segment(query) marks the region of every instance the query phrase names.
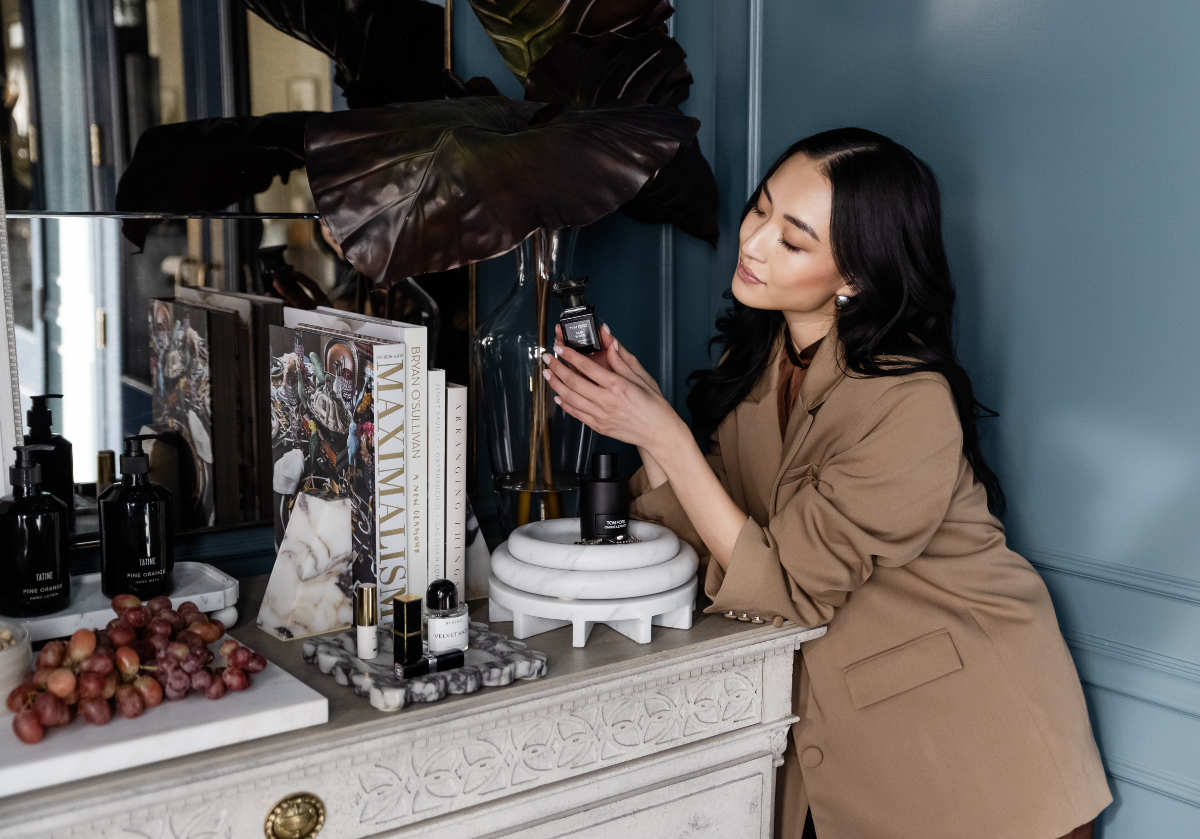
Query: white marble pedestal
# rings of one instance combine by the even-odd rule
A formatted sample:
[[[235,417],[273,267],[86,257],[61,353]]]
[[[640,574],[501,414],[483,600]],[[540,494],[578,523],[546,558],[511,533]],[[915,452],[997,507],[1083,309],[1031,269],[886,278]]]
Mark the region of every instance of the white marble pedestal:
[[[513,622],[513,636],[519,639],[571,625],[573,646],[584,647],[595,624],[602,623],[640,644],[650,644],[652,626],[691,629],[697,582],[698,557],[691,546],[679,540],[669,529],[653,523],[633,521],[629,532],[638,541],[616,545],[578,545],[579,519],[556,519],[527,524],[514,531],[509,540],[493,551],[489,584],[489,620]]]

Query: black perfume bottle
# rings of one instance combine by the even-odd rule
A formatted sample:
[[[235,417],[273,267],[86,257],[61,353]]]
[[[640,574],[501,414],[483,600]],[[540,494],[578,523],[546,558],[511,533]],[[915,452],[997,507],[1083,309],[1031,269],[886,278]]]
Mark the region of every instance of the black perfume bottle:
[[[125,450],[120,459],[122,480],[108,488],[98,500],[101,550],[101,590],[108,598],[123,593],[131,593],[145,600],[170,592],[173,567],[173,522],[171,493],[148,479],[149,460],[142,448],[142,439],[153,439],[158,435],[133,435],[125,438]]]
[[[562,329],[565,345],[583,354],[591,354],[602,350],[593,307],[584,300],[584,291],[589,280],[587,276],[583,276],[555,284],[554,292],[561,297],[563,310],[558,322]]]
[[[628,531],[629,497],[626,483],[616,477],[616,455],[609,452],[595,453],[592,462],[592,474],[580,480],[580,517],[581,537],[582,541],[616,543],[631,541]]]
[[[33,459],[41,466],[41,477],[43,489],[63,501],[67,509],[67,523],[68,533],[74,528],[74,493],[72,444],[62,436],[52,433],[52,413],[47,404],[47,399],[62,399],[62,393],[31,396],[31,407],[26,415],[29,432],[24,438],[25,445],[37,445]]]

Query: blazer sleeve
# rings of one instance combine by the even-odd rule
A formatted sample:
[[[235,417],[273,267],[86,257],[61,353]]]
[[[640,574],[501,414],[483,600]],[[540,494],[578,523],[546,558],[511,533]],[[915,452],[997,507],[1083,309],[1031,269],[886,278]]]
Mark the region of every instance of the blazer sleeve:
[[[630,478],[630,491],[632,498],[630,513],[632,518],[658,523],[666,526],[694,548],[699,556],[701,570],[706,565],[710,553],[677,498],[668,480],[657,487],[651,488],[643,466]],[[706,457],[708,464],[725,487],[725,473],[719,445],[714,443]]]
[[[712,561],[706,571],[705,592],[713,602],[705,611],[749,611],[780,615],[807,627],[828,624],[850,593],[867,581],[877,565],[900,566],[921,555],[945,517],[957,482],[962,454],[962,430],[948,386],[938,377],[898,383],[883,393],[867,411],[857,429],[847,438],[855,442],[814,470],[803,470],[801,487],[764,525],[748,517],[737,538],[727,569]]]

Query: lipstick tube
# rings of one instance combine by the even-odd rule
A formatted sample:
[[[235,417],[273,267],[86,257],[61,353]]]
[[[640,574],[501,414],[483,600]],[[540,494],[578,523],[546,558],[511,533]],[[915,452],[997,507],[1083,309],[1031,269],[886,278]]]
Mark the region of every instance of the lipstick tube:
[[[393,646],[394,664],[398,670],[406,666],[412,666],[424,661],[422,645],[422,626],[421,615],[422,597],[417,594],[407,593],[395,596],[392,601],[394,605],[393,628]]]
[[[354,610],[356,633],[356,646],[357,656],[363,660],[373,660],[378,654],[377,626],[378,622],[378,594],[376,584],[361,583],[355,587],[355,597]]]

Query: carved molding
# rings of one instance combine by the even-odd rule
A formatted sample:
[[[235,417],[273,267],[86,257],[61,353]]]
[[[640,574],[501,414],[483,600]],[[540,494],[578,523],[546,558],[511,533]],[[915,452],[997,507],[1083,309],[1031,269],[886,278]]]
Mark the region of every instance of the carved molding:
[[[774,729],[769,735],[769,747],[773,756],[773,765],[777,768],[782,766],[784,762],[784,754],[786,750],[788,734],[792,726],[788,725]]]
[[[569,777],[759,722],[761,713],[760,676],[745,665],[740,669],[711,674],[706,678],[660,685],[630,693],[617,691],[554,714],[541,715],[482,731],[430,751],[415,750],[406,755],[393,752],[375,755],[375,762],[358,770],[354,803],[360,824],[376,826],[428,817]]]

